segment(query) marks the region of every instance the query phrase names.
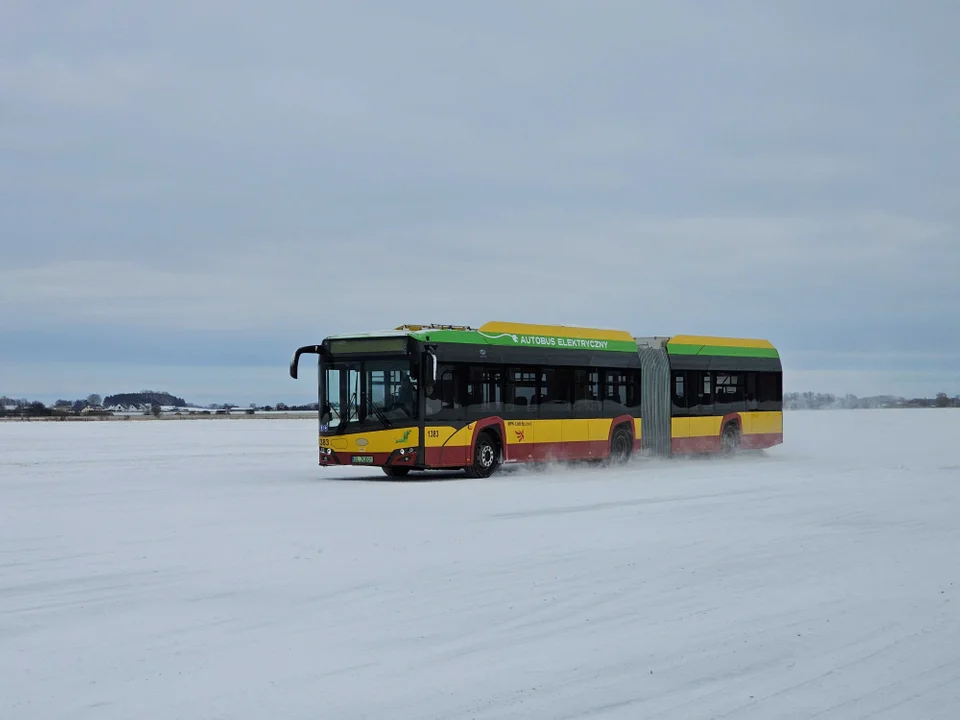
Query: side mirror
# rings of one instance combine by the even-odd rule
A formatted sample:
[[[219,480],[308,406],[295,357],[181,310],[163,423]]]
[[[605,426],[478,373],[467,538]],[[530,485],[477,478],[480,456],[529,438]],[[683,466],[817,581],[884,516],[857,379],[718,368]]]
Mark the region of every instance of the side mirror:
[[[322,352],[322,348],[316,344],[311,346],[304,346],[297,349],[292,358],[289,367],[289,374],[291,378],[298,379],[298,368],[300,357],[304,354],[319,354]]]

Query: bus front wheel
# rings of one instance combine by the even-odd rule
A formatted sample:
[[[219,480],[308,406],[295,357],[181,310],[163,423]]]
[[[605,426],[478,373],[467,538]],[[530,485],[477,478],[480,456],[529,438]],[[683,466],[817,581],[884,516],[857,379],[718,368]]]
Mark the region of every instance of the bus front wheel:
[[[410,471],[410,467],[399,467],[383,466],[382,469],[385,474],[390,477],[404,477],[408,475]]]
[[[490,433],[484,432],[477,439],[473,455],[473,464],[465,468],[468,476],[474,478],[484,478],[489,477],[496,471],[499,464],[499,448],[497,443]]]

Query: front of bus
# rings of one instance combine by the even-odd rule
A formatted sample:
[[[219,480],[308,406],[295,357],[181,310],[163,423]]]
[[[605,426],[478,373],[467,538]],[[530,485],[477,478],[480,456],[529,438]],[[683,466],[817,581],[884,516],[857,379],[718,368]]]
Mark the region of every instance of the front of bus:
[[[420,344],[407,334],[375,334],[327,337],[320,346],[308,346],[297,349],[290,366],[290,377],[297,378],[299,358],[305,353],[318,354],[319,465],[326,466],[381,467],[387,475],[402,476],[418,465],[421,452],[422,420],[421,382],[425,367],[428,378],[435,369],[435,362],[431,354],[421,355]]]

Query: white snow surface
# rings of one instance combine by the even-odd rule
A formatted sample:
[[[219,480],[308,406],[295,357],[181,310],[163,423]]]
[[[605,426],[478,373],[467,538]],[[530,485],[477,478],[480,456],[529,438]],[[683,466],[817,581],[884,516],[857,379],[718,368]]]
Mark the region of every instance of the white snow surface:
[[[315,420],[0,423],[0,718],[367,718],[455,720],[461,718],[960,718],[960,410],[793,412],[785,416],[785,446],[735,459],[640,460],[623,469],[586,468],[513,471],[484,481],[440,475],[436,482],[390,481],[377,470],[317,468]]]

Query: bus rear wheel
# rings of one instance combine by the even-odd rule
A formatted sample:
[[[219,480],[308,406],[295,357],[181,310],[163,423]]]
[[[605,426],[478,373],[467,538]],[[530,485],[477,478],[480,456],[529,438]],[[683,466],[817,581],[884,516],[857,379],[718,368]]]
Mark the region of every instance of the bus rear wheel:
[[[731,423],[725,426],[721,438],[721,444],[722,452],[727,455],[733,454],[739,449],[740,443],[740,436],[738,428],[735,424]]]
[[[466,474],[472,478],[486,478],[491,476],[497,469],[499,465],[499,447],[493,436],[489,433],[483,431],[477,439],[473,455],[473,463],[465,468]]]
[[[633,440],[632,436],[626,428],[621,426],[615,430],[611,440],[610,460],[611,464],[622,464],[628,461],[632,450]]]

